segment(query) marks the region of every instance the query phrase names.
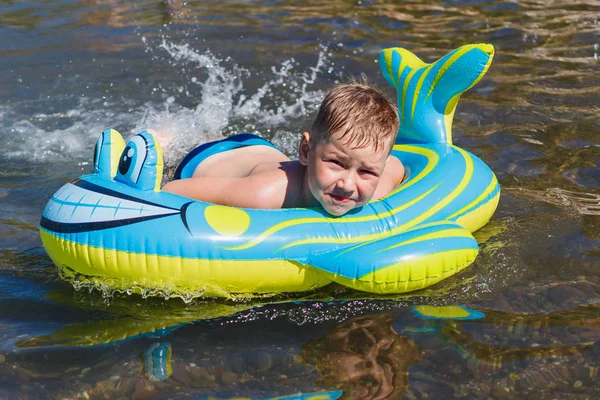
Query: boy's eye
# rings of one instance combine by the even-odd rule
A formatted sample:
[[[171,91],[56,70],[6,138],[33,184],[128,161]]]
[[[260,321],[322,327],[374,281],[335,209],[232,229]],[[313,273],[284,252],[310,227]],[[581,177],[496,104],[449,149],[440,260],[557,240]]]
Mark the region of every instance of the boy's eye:
[[[375,176],[379,176],[375,171],[371,170],[363,170],[365,169],[358,171],[363,174]]]
[[[338,166],[343,167],[343,165],[340,161],[333,159],[327,159],[326,162],[331,163]]]

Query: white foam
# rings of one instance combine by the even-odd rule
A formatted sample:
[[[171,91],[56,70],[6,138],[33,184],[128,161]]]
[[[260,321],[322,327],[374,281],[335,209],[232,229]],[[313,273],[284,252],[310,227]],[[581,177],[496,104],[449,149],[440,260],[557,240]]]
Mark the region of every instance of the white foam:
[[[292,136],[270,134],[275,130],[282,130],[289,132],[290,119],[306,117],[319,105],[324,93],[312,88],[321,73],[327,70],[328,61],[326,48],[321,46],[316,65],[308,68],[308,72],[300,69],[295,59],[284,60],[280,65],[271,67],[272,76],[263,76],[264,83],[253,93],[247,93],[244,83],[245,79],[253,79],[249,71],[239,66],[230,58],[222,59],[208,51],[201,53],[193,49],[187,44],[173,44],[164,39],[158,47],[169,55],[173,67],[185,70],[190,62],[194,66],[189,74],[198,74],[197,68],[202,68],[208,77],[201,83],[195,75],[190,77],[188,81],[191,85],[198,84],[201,88],[201,97],[196,107],[192,109],[179,107],[175,110],[172,106],[174,96],[186,90],[180,87],[175,88],[161,111],[150,106],[135,128],[141,129],[150,126],[162,133],[161,144],[164,144],[167,162],[179,159],[193,147],[204,142],[218,139],[236,131],[253,132],[268,136],[275,136],[276,143],[285,149],[290,148],[289,142],[295,142],[296,138]],[[269,99],[276,89],[279,102],[269,106]]]
[[[19,119],[9,107],[3,111],[4,118],[11,121],[8,126],[4,126],[1,136],[4,145],[0,148],[0,158],[5,158],[11,160],[23,160],[38,163],[58,160],[65,161],[90,159],[93,152],[93,145],[99,134],[106,128],[110,121],[103,121],[103,117],[107,114],[106,110],[98,109],[87,99],[81,98],[76,109],[51,114],[37,113],[26,119]],[[50,131],[45,130],[43,126],[48,125],[51,120],[69,119],[72,123],[67,127]]]
[[[99,91],[97,98],[90,96],[80,98],[73,109],[52,113],[39,113],[25,118],[9,106],[3,106],[0,111],[4,123],[0,135],[3,144],[0,148],[0,159],[10,159],[41,163],[57,161],[77,162],[81,164],[92,157],[94,143],[101,131],[110,127],[119,130],[127,141],[133,134],[147,128],[152,128],[159,133],[167,165],[175,163],[198,144],[223,137],[236,132],[254,132],[271,138],[285,150],[292,152],[300,132],[307,129],[311,122],[308,117],[316,108],[325,94],[314,87],[319,76],[327,74],[330,64],[328,50],[324,45],[319,49],[316,64],[308,67],[302,66],[292,58],[271,67],[270,71],[257,76],[239,65],[230,58],[221,58],[209,51],[199,52],[186,43],[178,44],[164,39],[147,53],[154,63],[163,61],[180,72],[187,86],[182,86],[180,81],[171,87],[164,87],[149,101],[141,102],[125,98],[117,102],[104,99]],[[293,127],[293,119],[306,120],[305,126]],[[258,80],[263,84],[251,92],[248,88]],[[48,98],[48,102],[58,101],[58,107],[46,107],[53,110],[60,107],[60,99]],[[178,103],[183,97],[187,106]],[[59,125],[60,129],[51,128]]]

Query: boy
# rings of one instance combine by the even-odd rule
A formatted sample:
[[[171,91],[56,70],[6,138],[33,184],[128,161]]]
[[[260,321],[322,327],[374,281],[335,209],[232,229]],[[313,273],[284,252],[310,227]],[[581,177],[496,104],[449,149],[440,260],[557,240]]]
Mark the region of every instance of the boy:
[[[404,169],[400,161],[390,154],[399,126],[397,108],[377,90],[366,85],[353,83],[334,88],[323,100],[310,132],[303,132],[299,147],[299,160],[293,161],[267,142],[257,145],[241,147],[209,156],[197,166],[191,178],[171,181],[164,186],[162,190],[213,203],[237,207],[270,209],[298,207],[322,207],[331,215],[340,216],[375,199],[381,198],[390,193],[403,179]]]

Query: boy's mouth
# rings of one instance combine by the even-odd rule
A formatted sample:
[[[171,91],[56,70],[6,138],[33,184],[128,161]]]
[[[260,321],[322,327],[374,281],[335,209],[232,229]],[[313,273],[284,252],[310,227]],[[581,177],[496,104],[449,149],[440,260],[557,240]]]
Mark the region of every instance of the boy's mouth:
[[[343,196],[336,195],[334,194],[330,194],[330,197],[335,201],[339,203],[347,203],[351,201],[351,198]]]

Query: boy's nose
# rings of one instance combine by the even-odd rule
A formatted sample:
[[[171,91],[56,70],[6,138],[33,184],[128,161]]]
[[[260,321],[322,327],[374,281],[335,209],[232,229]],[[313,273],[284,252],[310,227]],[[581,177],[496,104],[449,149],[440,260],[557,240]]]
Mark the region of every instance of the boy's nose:
[[[354,179],[352,175],[350,174],[346,174],[343,178],[338,181],[336,187],[336,192],[341,196],[348,197],[352,195],[354,191]]]

